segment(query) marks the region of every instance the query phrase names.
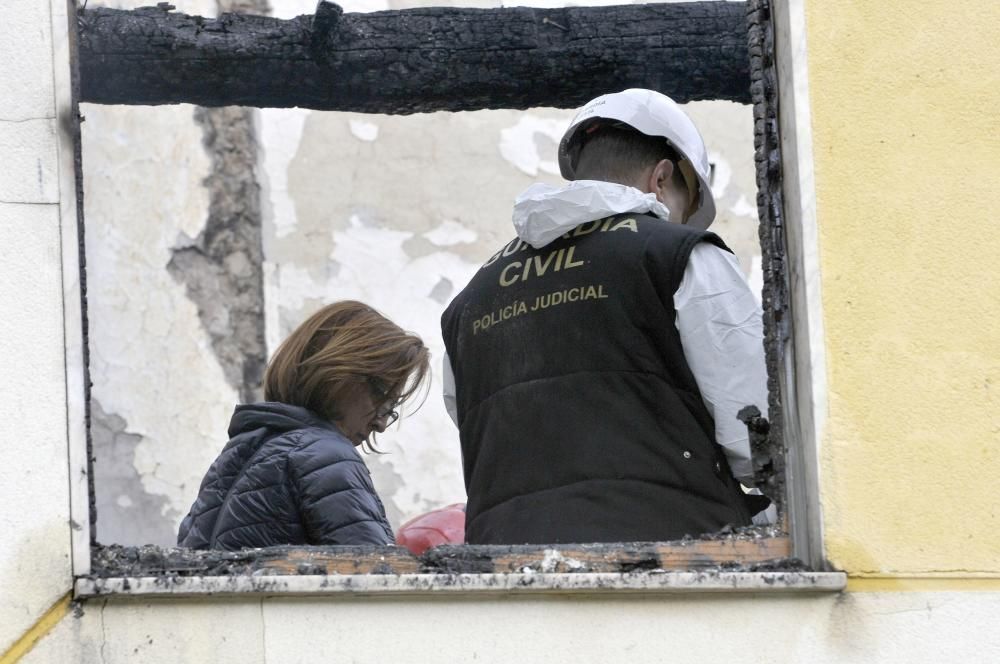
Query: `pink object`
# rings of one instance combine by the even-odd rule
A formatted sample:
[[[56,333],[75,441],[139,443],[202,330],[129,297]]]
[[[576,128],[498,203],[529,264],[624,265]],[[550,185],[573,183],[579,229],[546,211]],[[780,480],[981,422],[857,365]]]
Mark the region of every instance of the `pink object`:
[[[397,544],[404,546],[414,554],[419,555],[428,549],[441,544],[460,544],[464,542],[465,509],[465,503],[456,503],[418,516],[408,521],[399,528],[396,536]]]

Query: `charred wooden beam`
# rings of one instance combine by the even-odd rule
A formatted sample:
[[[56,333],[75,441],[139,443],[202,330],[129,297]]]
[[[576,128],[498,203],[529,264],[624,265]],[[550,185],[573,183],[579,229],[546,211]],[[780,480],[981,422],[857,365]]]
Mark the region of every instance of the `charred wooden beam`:
[[[550,9],[516,8],[493,9],[437,8],[345,14],[333,3],[320,2],[316,15],[286,20],[232,13],[210,19],[173,12],[169,4],[129,11],[93,7],[78,11],[82,102],[145,105],[188,103],[209,106],[305,107],[314,109],[401,114],[490,108],[575,107],[599,94],[631,87],[659,89],[681,102],[705,99],[751,101],[744,3],[714,2]]]

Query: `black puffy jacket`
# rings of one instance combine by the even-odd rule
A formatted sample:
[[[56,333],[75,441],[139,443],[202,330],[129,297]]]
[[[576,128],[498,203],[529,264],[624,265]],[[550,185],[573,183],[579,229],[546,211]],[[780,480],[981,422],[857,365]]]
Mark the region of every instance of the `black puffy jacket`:
[[[191,510],[180,525],[178,546],[200,549],[234,549],[289,544],[394,544],[393,534],[367,468],[354,446],[334,425],[304,408],[273,402],[237,406],[229,427],[230,440],[207,472]]]

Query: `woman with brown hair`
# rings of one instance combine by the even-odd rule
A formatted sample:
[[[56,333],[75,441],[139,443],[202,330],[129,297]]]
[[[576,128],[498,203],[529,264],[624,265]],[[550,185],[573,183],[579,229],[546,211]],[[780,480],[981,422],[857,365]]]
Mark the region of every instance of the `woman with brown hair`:
[[[300,325],[279,348],[269,364],[264,377],[265,402],[237,406],[229,427],[230,440],[204,477],[198,497],[179,528],[178,545],[198,549],[234,549],[285,544],[393,544],[395,539],[365,464],[355,448],[361,445],[375,450],[375,432],[380,433],[398,418],[398,407],[413,396],[428,375],[428,351],[419,337],[403,330],[362,302],[345,301],[326,306]]]

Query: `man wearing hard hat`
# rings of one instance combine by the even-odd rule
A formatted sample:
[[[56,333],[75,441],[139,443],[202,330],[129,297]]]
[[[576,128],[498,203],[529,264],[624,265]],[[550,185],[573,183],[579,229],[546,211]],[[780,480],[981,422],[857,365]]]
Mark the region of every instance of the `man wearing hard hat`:
[[[671,99],[654,91],[633,89],[596,98],[581,109],[559,144],[559,160],[566,187],[535,184],[518,197],[512,216],[517,237],[491,257],[441,316],[445,347],[445,400],[459,428],[467,492],[466,541],[470,543],[526,543],[660,541],[750,524],[755,510],[739,485],[752,483],[749,440],[737,412],[749,404],[768,412],[760,310],[733,255],[718,236],[706,231],[715,216],[706,149],[696,126]]]

